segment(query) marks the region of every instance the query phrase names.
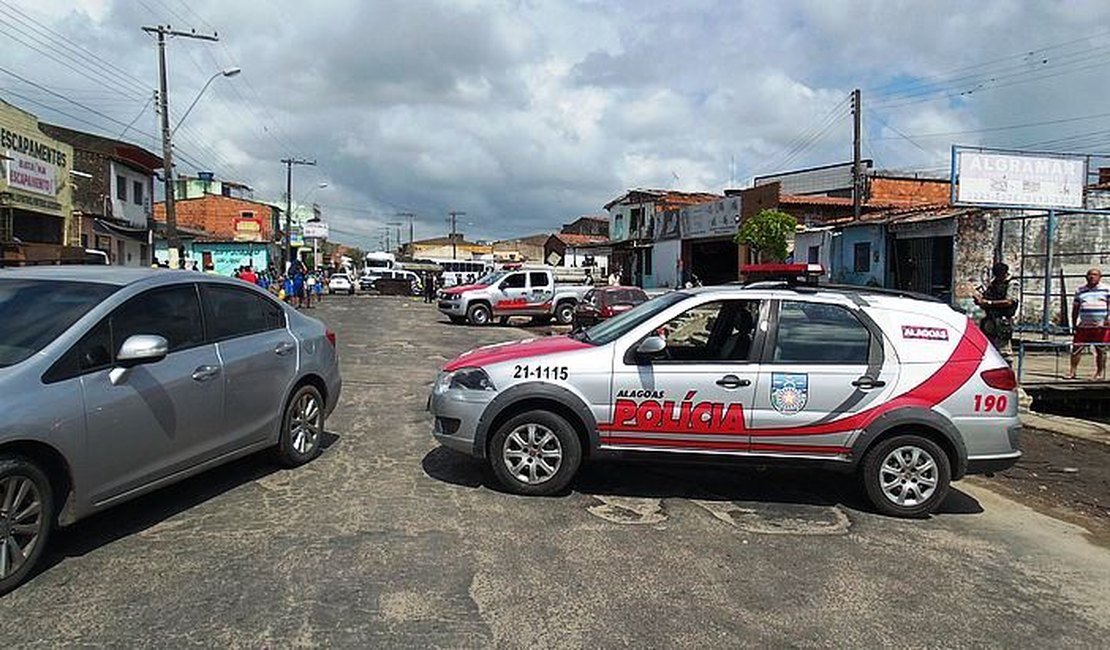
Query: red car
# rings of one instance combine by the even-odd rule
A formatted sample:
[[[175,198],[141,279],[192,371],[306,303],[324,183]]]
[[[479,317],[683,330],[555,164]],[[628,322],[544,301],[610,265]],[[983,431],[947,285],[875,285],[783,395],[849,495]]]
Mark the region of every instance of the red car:
[[[582,300],[576,306],[574,311],[573,322],[575,329],[585,328],[629,310],[638,305],[647,301],[648,297],[641,288],[625,286],[606,286],[595,288],[586,293]]]

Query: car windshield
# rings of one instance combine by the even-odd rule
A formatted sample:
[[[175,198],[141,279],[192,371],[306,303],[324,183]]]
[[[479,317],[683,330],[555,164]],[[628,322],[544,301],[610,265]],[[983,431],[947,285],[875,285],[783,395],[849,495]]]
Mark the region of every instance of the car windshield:
[[[495,271],[475,281],[475,284],[484,285],[492,285],[510,272],[507,271]]]
[[[36,354],[95,306],[119,288],[113,285],[84,282],[64,282],[41,280],[3,279],[0,283],[0,313],[6,315],[0,321],[0,368],[15,365]]]
[[[599,345],[604,345],[616,340],[638,325],[643,321],[663,311],[673,305],[687,298],[690,294],[683,292],[671,292],[645,302],[626,312],[573,335],[574,337],[589,343]]]

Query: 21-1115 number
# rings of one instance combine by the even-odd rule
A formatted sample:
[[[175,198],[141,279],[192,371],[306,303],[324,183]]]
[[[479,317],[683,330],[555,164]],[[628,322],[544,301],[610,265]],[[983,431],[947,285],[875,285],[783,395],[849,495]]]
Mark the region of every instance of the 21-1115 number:
[[[989,412],[993,411],[1001,413],[1006,410],[1008,403],[1008,398],[1004,395],[974,395],[974,410],[977,412]]]

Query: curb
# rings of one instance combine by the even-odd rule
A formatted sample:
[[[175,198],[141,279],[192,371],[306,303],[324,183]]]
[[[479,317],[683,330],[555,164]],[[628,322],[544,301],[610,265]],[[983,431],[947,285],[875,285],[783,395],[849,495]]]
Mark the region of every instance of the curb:
[[[1031,399],[1024,391],[1019,389],[1019,416],[1025,428],[1041,430],[1103,444],[1110,445],[1110,423],[1104,423],[1096,421],[1063,416],[1035,413],[1029,410]]]

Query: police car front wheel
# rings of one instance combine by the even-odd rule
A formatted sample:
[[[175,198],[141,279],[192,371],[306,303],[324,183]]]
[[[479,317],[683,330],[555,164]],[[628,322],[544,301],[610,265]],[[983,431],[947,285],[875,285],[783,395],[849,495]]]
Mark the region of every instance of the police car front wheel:
[[[519,414],[509,419],[499,427],[491,440],[488,457],[494,473],[500,482],[511,492],[530,495],[550,495],[562,491],[573,478],[581,461],[581,444],[572,426],[562,416],[546,411],[536,410]]]
[[[933,512],[946,497],[949,487],[951,474],[949,458],[939,445],[925,437],[914,435],[900,435],[880,441],[872,448],[864,459],[861,476],[867,496],[880,513],[900,517],[921,517]]]

